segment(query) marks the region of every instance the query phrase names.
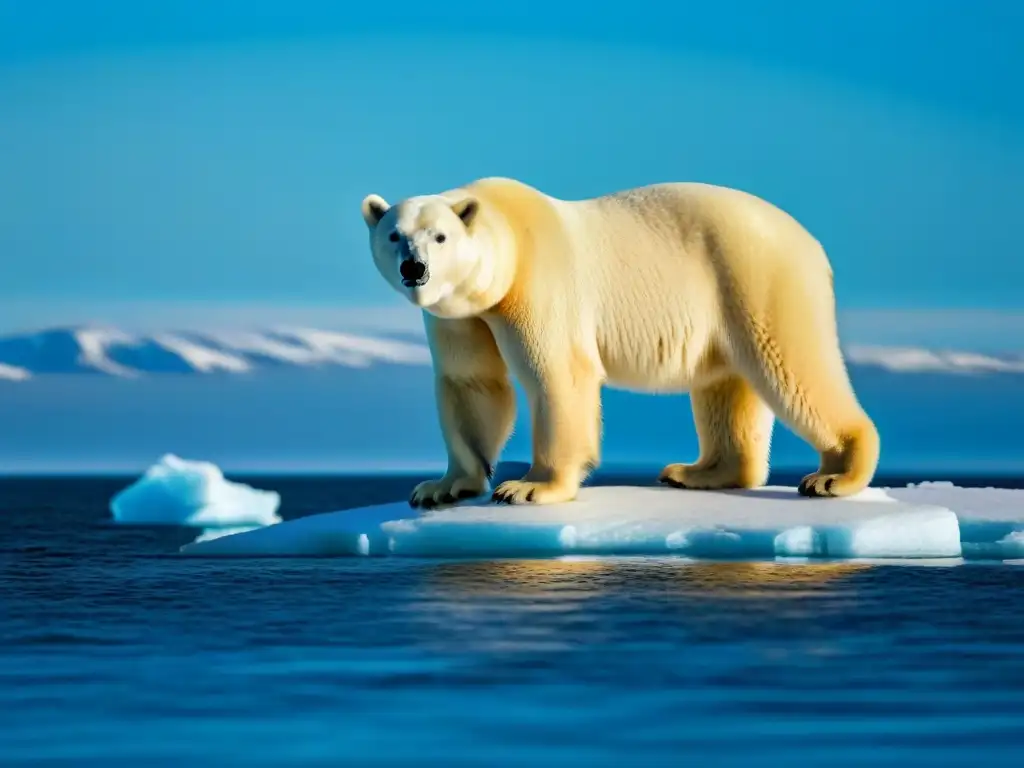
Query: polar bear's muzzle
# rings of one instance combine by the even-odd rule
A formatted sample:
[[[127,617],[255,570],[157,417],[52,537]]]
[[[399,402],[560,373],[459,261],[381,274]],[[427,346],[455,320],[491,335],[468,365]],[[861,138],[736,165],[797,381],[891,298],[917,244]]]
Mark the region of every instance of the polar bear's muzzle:
[[[401,276],[403,285],[409,288],[416,287],[420,287],[426,284],[429,279],[429,270],[428,266],[425,262],[414,257],[410,257],[404,259],[399,266],[399,272]]]

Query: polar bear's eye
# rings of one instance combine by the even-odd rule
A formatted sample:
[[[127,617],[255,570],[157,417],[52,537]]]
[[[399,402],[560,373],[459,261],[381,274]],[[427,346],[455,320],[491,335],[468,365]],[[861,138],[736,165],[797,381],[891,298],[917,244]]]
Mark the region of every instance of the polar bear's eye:
[[[435,241],[439,244],[440,244],[444,243],[446,239],[446,235],[442,233],[440,233],[435,236]]]
[[[398,242],[399,240],[399,235],[397,231],[394,231],[389,234],[389,240],[392,242]]]

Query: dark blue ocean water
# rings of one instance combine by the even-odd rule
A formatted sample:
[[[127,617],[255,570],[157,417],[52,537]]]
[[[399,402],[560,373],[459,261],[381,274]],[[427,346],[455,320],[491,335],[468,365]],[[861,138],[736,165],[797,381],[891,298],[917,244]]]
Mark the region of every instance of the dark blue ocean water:
[[[669,559],[524,561],[306,560],[205,560],[176,558],[176,549],[196,536],[188,530],[121,528],[108,524],[107,500],[131,479],[34,479],[0,479],[0,765],[341,765],[546,766],[776,765],[788,761],[817,765],[1014,763],[1024,756],[1024,567],[1001,565],[930,566],[845,564],[693,563]],[[284,517],[403,498],[410,478],[259,478],[246,481],[282,492]],[[977,484],[1021,485],[1003,480],[977,479]]]

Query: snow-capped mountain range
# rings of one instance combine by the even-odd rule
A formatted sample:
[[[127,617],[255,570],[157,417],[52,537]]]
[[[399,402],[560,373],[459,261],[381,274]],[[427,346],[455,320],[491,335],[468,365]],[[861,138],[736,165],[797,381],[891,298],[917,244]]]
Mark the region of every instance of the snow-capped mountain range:
[[[372,336],[305,328],[280,328],[256,331],[172,331],[138,334],[113,327],[84,326],[71,328],[57,328],[0,337],[0,380],[23,381],[49,374],[97,374],[125,378],[162,374],[243,374],[271,367],[310,368],[324,366],[366,368],[381,364],[422,366],[431,363],[427,344],[381,335]]]
[[[140,334],[109,326],[78,326],[0,336],[0,381],[25,382],[40,376],[56,374],[96,374],[125,378],[164,374],[249,374],[265,368],[307,369],[320,367],[365,368],[380,366],[430,366],[430,356],[425,340],[384,335],[304,328],[275,328],[266,330],[198,331],[165,331]],[[880,369],[895,373],[976,374],[1024,374],[1024,355],[997,356],[968,352],[942,351],[903,347],[851,346],[844,351],[850,367]]]

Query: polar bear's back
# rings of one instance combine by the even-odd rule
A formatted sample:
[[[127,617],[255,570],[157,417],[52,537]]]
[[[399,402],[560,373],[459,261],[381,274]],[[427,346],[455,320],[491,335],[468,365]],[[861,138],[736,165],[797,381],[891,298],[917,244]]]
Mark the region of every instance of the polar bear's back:
[[[468,187],[497,205],[520,235],[519,242],[544,243],[551,247],[538,249],[528,258],[548,262],[547,267],[580,272],[573,281],[579,286],[589,275],[617,281],[646,269],[657,280],[687,280],[710,267],[718,273],[751,271],[756,279],[793,270],[831,275],[828,260],[819,242],[790,214],[762,198],[740,190],[698,182],[669,182],[643,186],[582,200],[561,200],[513,179],[489,178],[476,181]]]
[[[590,282],[605,310],[621,318],[631,315],[635,306],[643,311],[709,319],[723,316],[723,301],[751,312],[771,311],[768,304],[784,293],[790,300],[830,302],[833,274],[823,247],[800,223],[780,208],[747,192],[707,184],[680,182],[639,187],[588,200],[555,202],[574,246],[572,258],[576,284]]]
[[[690,258],[727,259],[729,263],[717,265],[731,269],[750,267],[810,269],[829,269],[827,258],[819,242],[790,214],[762,198],[737,189],[696,182],[671,182],[629,189],[591,199],[561,203],[574,212],[570,217],[582,231],[598,237],[603,244],[601,251],[644,248],[648,255],[661,254],[668,258]]]
[[[800,305],[808,308],[809,316],[829,317],[833,303],[831,269],[822,246],[798,221],[781,209],[752,194],[730,188],[691,182],[676,182],[639,187],[585,200],[567,201],[517,187],[531,202],[532,214],[521,218],[531,230],[531,239],[556,246],[532,251],[530,290],[542,306],[571,306],[573,316],[594,322],[598,354],[611,380],[627,386],[671,389],[691,383],[709,349],[738,324],[772,325],[771,319]]]

